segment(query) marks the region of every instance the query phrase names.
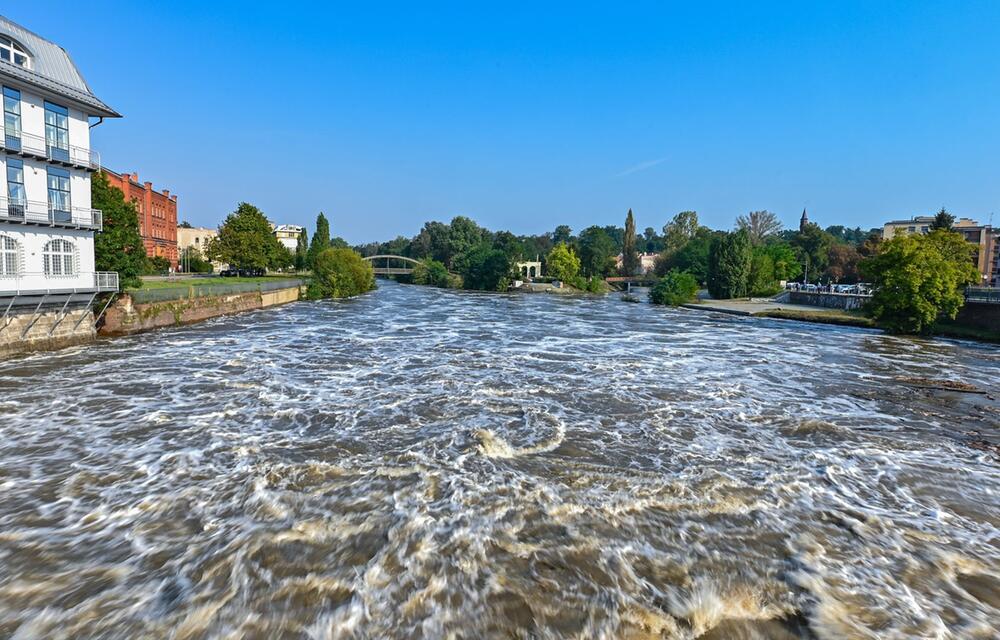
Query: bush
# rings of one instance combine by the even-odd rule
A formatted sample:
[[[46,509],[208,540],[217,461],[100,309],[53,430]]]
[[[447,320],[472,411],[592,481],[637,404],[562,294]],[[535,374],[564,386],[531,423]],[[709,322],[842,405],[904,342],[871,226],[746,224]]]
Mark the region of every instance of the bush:
[[[649,293],[649,298],[652,303],[663,305],[676,306],[687,303],[694,299],[697,294],[699,284],[696,277],[689,273],[675,270],[671,270],[655,284]]]
[[[160,256],[155,256],[146,260],[146,264],[144,270],[144,275],[164,275],[168,273],[170,268],[170,262],[167,258]]]
[[[316,255],[312,264],[313,276],[307,292],[307,298],[314,300],[324,298],[341,298],[359,295],[375,288],[373,267],[352,249],[328,248]]]
[[[445,265],[437,260],[430,259],[426,259],[414,266],[412,277],[413,284],[432,286],[443,288],[452,288],[454,281],[453,275],[449,273]]]

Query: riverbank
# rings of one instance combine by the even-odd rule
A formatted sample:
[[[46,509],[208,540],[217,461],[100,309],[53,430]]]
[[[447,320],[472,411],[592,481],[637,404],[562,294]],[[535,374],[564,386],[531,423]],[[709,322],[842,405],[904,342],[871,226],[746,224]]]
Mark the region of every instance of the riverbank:
[[[866,316],[859,310],[832,309],[825,307],[781,303],[763,300],[703,300],[696,303],[682,305],[682,307],[701,311],[711,311],[736,315],[771,318],[843,326],[849,326],[874,329],[882,329],[877,322]],[[946,321],[938,323],[932,332],[932,336],[974,340],[993,343],[1000,343],[1000,328],[994,329],[963,322],[962,314],[954,321]]]

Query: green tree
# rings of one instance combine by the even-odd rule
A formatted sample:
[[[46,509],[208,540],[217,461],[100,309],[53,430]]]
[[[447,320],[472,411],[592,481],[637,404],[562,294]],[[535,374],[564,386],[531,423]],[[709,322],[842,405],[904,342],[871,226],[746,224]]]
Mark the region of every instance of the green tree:
[[[761,247],[753,247],[750,272],[748,283],[748,291],[750,296],[767,296],[775,294],[779,288],[775,272],[774,263],[770,255]]]
[[[573,250],[564,243],[560,243],[553,248],[548,255],[546,261],[547,274],[552,277],[563,282],[571,283],[575,283],[579,277],[580,267],[581,263],[579,258]]]
[[[229,214],[219,229],[219,234],[208,242],[206,253],[207,257],[212,260],[227,263],[232,267],[243,269],[278,269],[286,267],[292,254],[273,236],[271,225],[265,215],[256,207],[248,203],[241,202],[233,213]]]
[[[312,267],[313,275],[306,294],[309,299],[334,298],[341,298],[359,295],[375,288],[374,272],[371,264],[351,249],[339,248],[327,248],[315,256]]]
[[[693,211],[683,211],[674,216],[672,220],[663,227],[664,254],[669,254],[678,250],[682,247],[695,236],[700,227],[697,213]]]
[[[462,261],[468,253],[479,246],[485,239],[486,235],[485,231],[469,218],[464,216],[456,216],[451,222],[449,226],[447,259],[443,262],[451,268],[463,271]]]
[[[783,241],[776,241],[765,245],[763,249],[771,259],[774,270],[774,276],[775,280],[779,281],[783,280],[788,281],[795,279],[802,273],[802,267],[799,262],[794,249],[787,243]]]
[[[330,224],[322,211],[317,215],[316,227],[307,255],[307,267],[312,268],[314,260],[318,254],[330,247]]]
[[[552,235],[552,242],[554,245],[562,243],[568,245],[573,241],[572,231],[570,227],[566,225],[558,225],[555,229]]]
[[[709,251],[712,239],[719,232],[713,232],[705,227],[700,227],[695,236],[678,250],[670,253],[665,251],[656,259],[655,274],[662,276],[673,269],[690,273],[701,283],[706,283],[708,276],[708,265]]]
[[[972,265],[970,246],[960,234],[938,228],[926,235],[902,234],[881,243],[876,254],[861,261],[861,272],[874,286],[873,298],[867,308],[868,313],[889,331],[899,333],[927,333],[940,318],[954,319],[964,302],[963,288],[978,281],[980,275]]]
[[[709,251],[708,288],[714,298],[723,299],[747,297],[748,292],[752,258],[751,246],[747,232],[741,230],[714,238]]]
[[[615,266],[616,247],[614,241],[602,227],[592,226],[581,232],[578,239],[579,253],[582,273],[588,277],[604,277],[614,272]]]
[[[308,233],[305,227],[303,227],[297,241],[294,262],[295,267],[297,271],[302,271],[308,269],[308,260],[309,244]]]
[[[767,239],[780,233],[782,229],[782,225],[775,214],[766,210],[754,211],[745,216],[739,216],[737,219],[737,229],[747,231],[752,245],[757,246],[764,244]]]
[[[795,234],[791,244],[796,249],[799,260],[804,264],[805,274],[807,281],[817,280],[827,266],[829,247],[833,243],[833,238],[814,223],[809,223],[801,231]]]
[[[429,258],[426,258],[414,266],[412,280],[414,284],[433,286],[443,288],[449,288],[453,286],[453,278],[443,263]]]
[[[676,270],[671,270],[652,287],[649,293],[649,299],[654,304],[677,306],[689,302],[696,297],[699,286],[698,280],[692,274]]]
[[[146,267],[147,259],[139,228],[138,216],[134,204],[126,202],[122,191],[110,185],[105,173],[99,172],[91,179],[92,199],[92,206],[102,211],[103,219],[103,231],[95,235],[94,246],[96,270],[118,272],[121,289],[141,287],[141,277]]]
[[[469,289],[489,291],[501,291],[506,290],[509,284],[512,270],[512,263],[505,253],[484,242],[465,253],[462,260],[463,268],[462,274],[465,288]]]
[[[622,275],[629,276],[635,275],[639,271],[640,261],[636,248],[636,232],[635,223],[632,210],[630,208],[627,213],[625,224],[623,240],[622,261]]]
[[[952,230],[956,218],[943,207],[935,216],[933,221],[930,226],[930,230],[944,230],[948,231]]]

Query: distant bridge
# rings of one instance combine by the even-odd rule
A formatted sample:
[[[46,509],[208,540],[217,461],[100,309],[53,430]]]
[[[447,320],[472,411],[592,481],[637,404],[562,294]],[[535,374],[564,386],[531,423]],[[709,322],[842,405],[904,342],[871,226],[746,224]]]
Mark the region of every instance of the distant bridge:
[[[420,261],[410,258],[402,256],[381,254],[362,258],[371,263],[376,276],[385,276],[408,275],[412,274],[413,270],[412,266],[391,266],[391,261],[401,262],[407,265],[418,265]]]

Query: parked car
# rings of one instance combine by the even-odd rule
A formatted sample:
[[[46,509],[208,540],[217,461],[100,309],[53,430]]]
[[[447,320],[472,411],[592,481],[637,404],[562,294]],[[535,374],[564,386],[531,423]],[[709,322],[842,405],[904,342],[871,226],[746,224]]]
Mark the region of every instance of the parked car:
[[[229,268],[220,271],[220,277],[235,277],[239,275],[237,269]]]

